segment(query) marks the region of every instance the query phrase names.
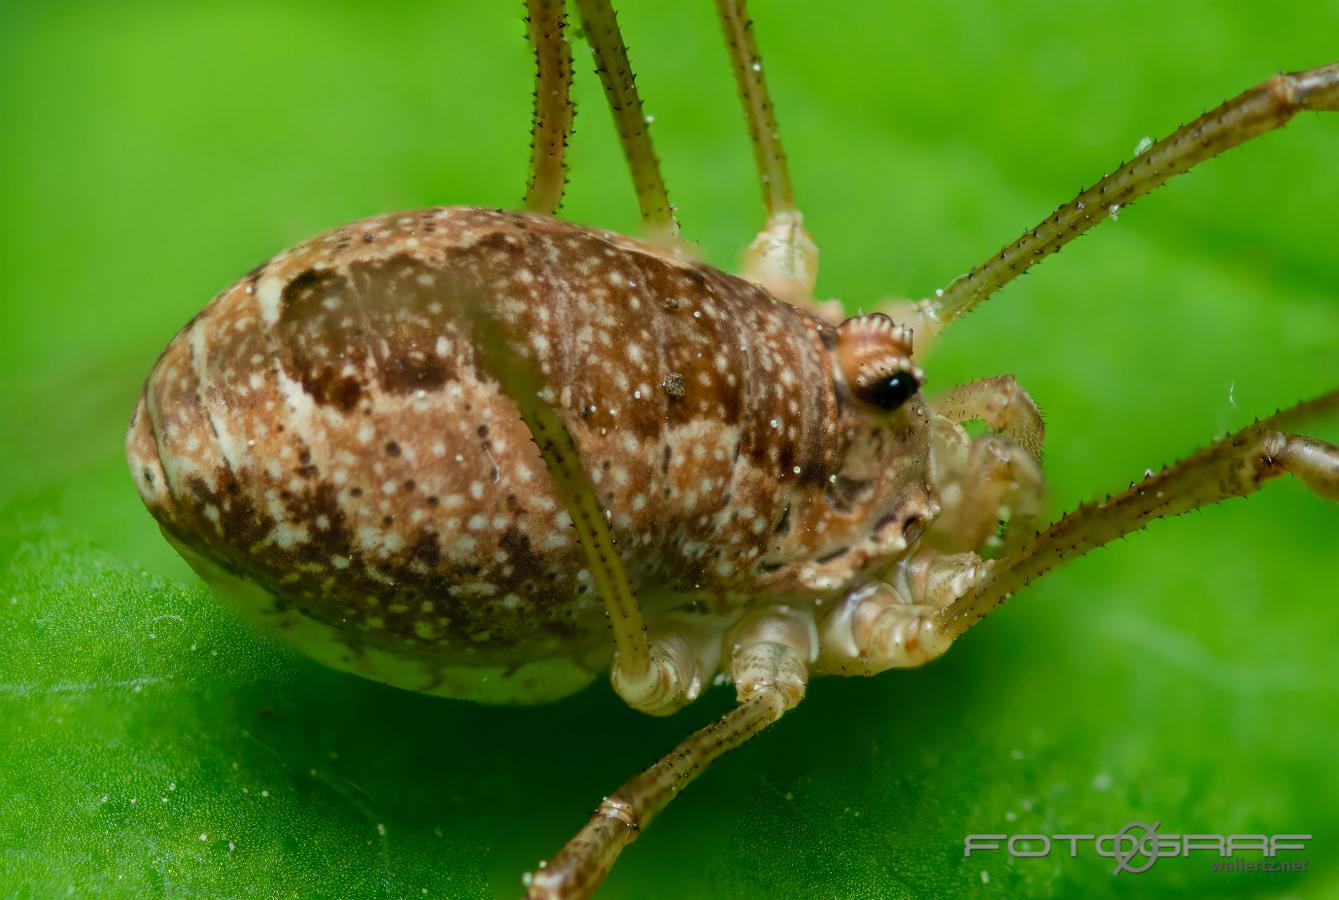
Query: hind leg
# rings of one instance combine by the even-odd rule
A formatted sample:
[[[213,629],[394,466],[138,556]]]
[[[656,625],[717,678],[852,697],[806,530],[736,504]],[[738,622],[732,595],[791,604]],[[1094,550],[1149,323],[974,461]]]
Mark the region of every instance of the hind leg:
[[[628,575],[609,518],[598,497],[576,443],[561,414],[552,404],[552,395],[528,350],[513,338],[477,294],[464,293],[459,300],[472,325],[474,349],[483,368],[498,381],[503,391],[513,402],[539,450],[556,492],[571,520],[595,588],[604,604],[614,640],[615,654],[610,679],[617,693],[633,708],[655,715],[669,714],[692,700],[715,668],[716,650],[689,626],[669,627],[657,634],[649,633],[632,583]]]

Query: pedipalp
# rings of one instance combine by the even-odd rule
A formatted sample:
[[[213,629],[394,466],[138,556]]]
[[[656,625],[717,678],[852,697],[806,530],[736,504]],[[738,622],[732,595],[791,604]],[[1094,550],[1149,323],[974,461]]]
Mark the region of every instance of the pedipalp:
[[[1055,523],[1011,554],[986,563],[976,583],[936,614],[934,627],[950,639],[955,639],[1028,584],[1061,563],[1143,528],[1155,519],[1179,515],[1201,507],[1255,492],[1269,479],[1288,473],[1298,478],[1320,497],[1339,502],[1339,447],[1291,432],[1309,421],[1339,411],[1339,389],[1294,406],[1237,431],[1107,499],[1083,505]]]

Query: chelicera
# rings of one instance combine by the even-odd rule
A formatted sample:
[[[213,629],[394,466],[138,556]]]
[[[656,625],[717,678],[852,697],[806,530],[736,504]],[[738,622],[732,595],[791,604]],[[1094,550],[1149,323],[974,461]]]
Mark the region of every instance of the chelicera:
[[[1314,416],[1339,408],[1339,390],[1258,421],[1116,495],[1040,528],[1042,420],[1030,396],[1009,376],[967,383],[926,399],[921,361],[943,329],[1042,258],[1192,165],[1286,123],[1299,109],[1339,110],[1339,64],[1272,78],[1154,144],[931,298],[841,320],[839,307],[813,298],[817,252],[794,201],[772,108],[743,0],[716,2],[755,151],[768,216],[738,278],[697,261],[680,237],[609,0],[575,0],[626,154],[648,235],[641,241],[553,219],[563,191],[572,59],[561,0],[530,0],[528,26],[538,65],[531,178],[523,212],[447,207],[369,219],[335,229],[275,256],[219,295],[173,340],[147,379],[126,445],[137,488],[167,537],[220,595],[263,626],[326,664],[412,690],[491,703],[539,703],[578,691],[605,670],[627,704],[656,716],[678,711],[718,677],[735,685],[739,705],[601,801],[583,830],[525,882],[532,896],[585,896],[596,888],[622,849],[706,766],[798,705],[813,674],[867,675],[929,662],[1000,603],[1054,566],[1164,517],[1253,492],[1272,477],[1290,473],[1324,498],[1339,499],[1339,448],[1299,433]],[[983,420],[988,432],[974,437],[962,424]]]

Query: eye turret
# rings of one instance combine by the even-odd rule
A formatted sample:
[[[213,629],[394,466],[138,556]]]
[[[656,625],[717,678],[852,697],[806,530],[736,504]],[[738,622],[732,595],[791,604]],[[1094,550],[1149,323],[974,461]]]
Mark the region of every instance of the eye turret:
[[[863,402],[885,412],[894,412],[920,389],[925,380],[923,371],[912,362],[912,334],[910,328],[893,323],[886,315],[877,313],[848,318],[838,327],[836,355],[843,377],[854,395]]]

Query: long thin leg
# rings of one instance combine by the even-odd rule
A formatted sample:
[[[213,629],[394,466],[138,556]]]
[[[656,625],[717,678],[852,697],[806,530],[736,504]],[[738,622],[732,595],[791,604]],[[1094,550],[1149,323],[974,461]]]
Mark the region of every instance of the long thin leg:
[[[773,106],[767,88],[760,55],[753,34],[753,23],[746,12],[744,0],[717,0],[716,4],[747,123],[768,217],[795,209],[792,187]]]
[[[804,226],[802,217],[795,205],[789,173],[774,110],[767,87],[761,59],[753,34],[753,24],[746,11],[744,0],[717,0],[716,4],[749,132],[766,210],[766,224],[745,255],[744,276],[762,285],[775,295],[790,302],[816,307],[819,311],[840,317],[840,306],[834,309],[818,308],[811,300],[816,280],[819,251]]]
[[[653,643],[649,639],[642,613],[616,546],[616,541],[570,431],[546,397],[551,396],[532,358],[512,345],[505,329],[477,295],[465,291],[460,300],[474,327],[474,346],[484,368],[498,380],[504,393],[513,400],[539,449],[557,493],[573,523],[599,595],[604,603],[614,636],[616,652],[611,678],[616,691],[630,706],[651,714],[668,714],[692,698],[706,673],[698,671],[703,665],[698,643],[671,632]]]
[[[609,0],[575,0],[596,60],[596,68],[602,82],[631,172],[644,224],[655,233],[676,236],[679,230],[652,143],[647,121],[616,15]]]
[[[963,315],[1038,262],[1138,198],[1199,163],[1285,124],[1300,110],[1339,111],[1339,62],[1291,74],[1280,74],[1252,88],[1164,138],[1103,179],[1001,250],[998,254],[956,279],[922,308],[931,324],[941,326]]]
[[[806,664],[813,649],[813,623],[789,612],[765,611],[745,623],[731,636],[738,648],[732,657],[731,674],[738,690],[739,705],[712,724],[694,733],[665,757],[602,800],[585,827],[537,872],[527,876],[529,898],[576,898],[589,896],[604,879],[620,852],[676,795],[718,758],[763,731],[802,699],[807,678]]]
[[[1183,513],[1213,503],[1254,492],[1268,479],[1287,473],[1299,478],[1318,495],[1339,502],[1339,447],[1308,437],[1284,433],[1314,417],[1339,410],[1339,390],[1250,425],[1104,502],[1085,505],[1051,526],[1023,548],[998,560],[984,560],[974,552],[946,553],[927,547],[902,560],[882,581],[863,585],[834,606],[818,626],[819,650],[811,670],[816,674],[873,675],[891,668],[917,667],[943,654],[955,639],[1015,592],[1060,563],[1142,528],[1154,519]]]
[[[1281,412],[1234,433],[1104,501],[1083,505],[1051,526],[1017,552],[982,565],[974,585],[936,615],[932,628],[950,640],[957,637],[1013,594],[1060,563],[1083,554],[1143,527],[1155,519],[1182,514],[1199,507],[1255,492],[1267,480],[1286,473],[1296,476],[1320,496],[1339,502],[1339,447],[1308,437],[1287,433],[1315,416],[1339,410],[1339,390]]]
[[[536,57],[536,78],[531,147],[531,173],[524,200],[525,207],[529,210],[551,215],[556,212],[562,200],[567,174],[565,152],[573,121],[574,109],[570,95],[573,70],[572,50],[565,35],[566,13],[564,0],[527,0],[526,29]]]

